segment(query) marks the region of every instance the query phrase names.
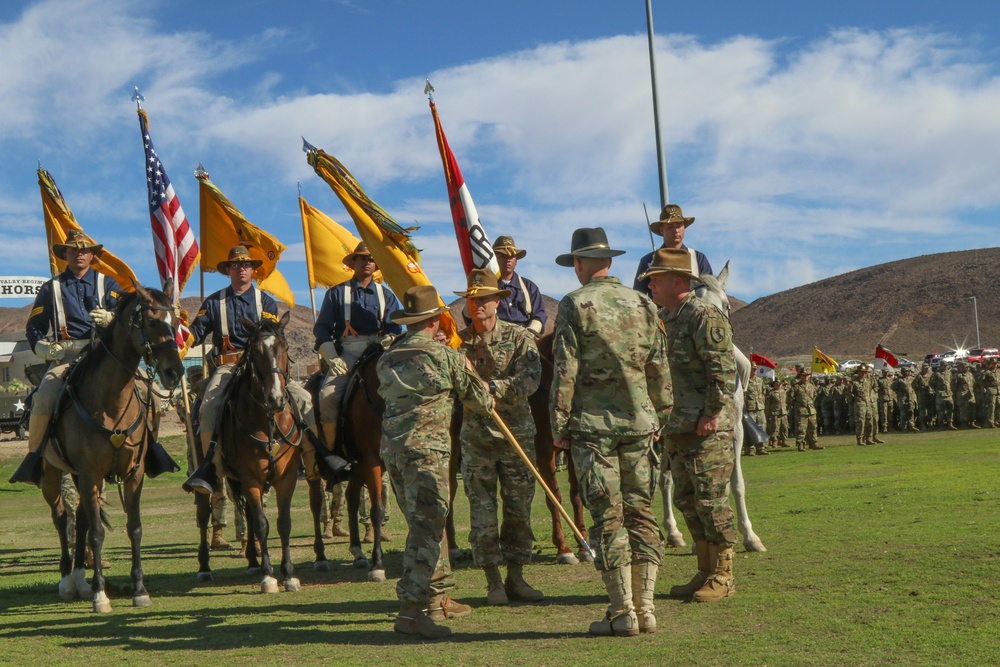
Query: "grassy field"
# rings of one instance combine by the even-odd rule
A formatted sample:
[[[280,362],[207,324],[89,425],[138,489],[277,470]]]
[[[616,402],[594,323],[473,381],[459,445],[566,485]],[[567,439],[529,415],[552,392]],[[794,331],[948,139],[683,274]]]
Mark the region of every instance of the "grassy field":
[[[197,584],[193,500],[180,490],[180,474],[147,483],[144,495],[144,567],[154,606],[135,610],[129,603],[128,544],[113,488],[108,507],[116,528],[106,542],[113,613],[93,615],[88,602],[61,603],[56,596],[58,544],[39,491],[5,483],[21,455],[9,450],[0,461],[0,639],[0,664],[25,665],[140,664],[144,665],[205,664],[300,665],[330,663],[469,665],[736,665],[996,665],[1000,651],[1000,606],[997,595],[1000,441],[995,431],[976,431],[888,436],[888,444],[859,449],[848,437],[824,438],[825,451],[802,453],[787,451],[745,461],[751,516],[768,553],[736,553],[737,597],[712,605],[687,604],[664,597],[671,584],[687,582],[696,566],[687,550],[669,550],[659,576],[657,610],[660,633],[629,639],[587,637],[587,624],[603,615],[605,598],[598,574],[591,565],[557,566],[541,492],[536,495],[537,558],[526,577],[548,596],[543,604],[487,608],[484,577],[466,561],[457,564],[457,598],[477,607],[472,617],[449,622],[456,635],[436,645],[412,640],[391,632],[404,526],[393,506],[387,557],[388,584],[366,584],[364,572],[351,567],[345,539],[336,539],[327,551],[335,566],[330,573],[313,573],[305,486],[296,497],[293,532],[295,566],[304,586],[302,592],[263,596],[235,552],[213,555],[214,583]],[[457,514],[462,540],[468,535],[468,506],[460,493]],[[180,462],[181,440],[173,437],[165,443]]]

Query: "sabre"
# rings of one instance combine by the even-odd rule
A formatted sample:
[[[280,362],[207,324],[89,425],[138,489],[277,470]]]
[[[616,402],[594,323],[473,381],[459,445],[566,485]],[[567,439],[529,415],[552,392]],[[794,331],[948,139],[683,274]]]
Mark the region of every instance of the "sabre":
[[[492,412],[492,418],[510,444],[545,491],[550,500],[570,526],[577,538],[592,558],[596,559],[596,556],[585,537],[570,517],[564,507],[544,481],[534,465],[495,409]]]

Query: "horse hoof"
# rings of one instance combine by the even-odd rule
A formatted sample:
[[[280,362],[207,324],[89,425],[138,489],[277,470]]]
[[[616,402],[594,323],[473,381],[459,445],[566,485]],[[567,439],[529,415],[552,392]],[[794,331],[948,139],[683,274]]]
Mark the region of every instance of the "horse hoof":
[[[300,581],[296,578],[290,578],[285,580],[284,585],[286,592],[297,592],[301,591],[302,587]]]
[[[368,581],[375,583],[384,583],[386,579],[385,571],[381,569],[373,569],[368,572]]]
[[[258,567],[247,567],[246,574],[250,576],[254,576],[262,574],[263,571],[261,567],[257,566]]]
[[[679,533],[668,533],[667,539],[667,543],[669,547],[683,547],[687,545],[682,535],[678,532]]]
[[[76,585],[71,575],[67,575],[63,576],[58,585],[58,594],[61,601],[73,601],[78,598]]]
[[[213,575],[211,571],[207,572],[201,572],[197,573],[197,580],[200,582],[209,582],[213,581]]]
[[[747,537],[744,541],[744,547],[746,551],[760,553],[768,552],[759,537],[755,536]]]
[[[325,560],[321,561],[315,561],[313,564],[313,568],[315,572],[329,572],[331,569],[329,561]]]
[[[576,555],[571,552],[567,552],[565,553],[558,553],[556,560],[557,564],[568,565],[576,565],[580,562]]]
[[[366,569],[370,568],[370,564],[367,558],[363,556],[360,556],[355,558],[353,565],[355,568],[362,569]]]
[[[112,607],[108,598],[104,591],[101,591],[94,596],[93,605],[93,612],[98,613],[108,613],[112,611]]]
[[[84,569],[73,570],[72,576],[71,575],[76,588],[77,596],[82,599],[88,599],[93,597],[94,593],[91,587],[86,580],[86,573]]]
[[[152,605],[151,599],[149,595],[133,596],[132,601],[133,607],[147,607]]]
[[[580,550],[577,554],[578,559],[582,562],[593,562],[594,558],[589,552],[585,550]]]
[[[279,592],[277,580],[269,576],[265,576],[260,585],[261,593],[268,594],[275,594]]]

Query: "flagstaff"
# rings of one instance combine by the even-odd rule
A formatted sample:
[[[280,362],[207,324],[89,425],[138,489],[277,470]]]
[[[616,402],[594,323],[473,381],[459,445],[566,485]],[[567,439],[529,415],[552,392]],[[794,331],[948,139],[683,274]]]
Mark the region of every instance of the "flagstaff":
[[[660,205],[661,209],[666,206],[669,201],[666,160],[662,144],[661,126],[659,113],[655,56],[653,22],[651,0],[646,0],[646,10],[648,41],[653,106],[655,137],[656,143],[659,183]]]

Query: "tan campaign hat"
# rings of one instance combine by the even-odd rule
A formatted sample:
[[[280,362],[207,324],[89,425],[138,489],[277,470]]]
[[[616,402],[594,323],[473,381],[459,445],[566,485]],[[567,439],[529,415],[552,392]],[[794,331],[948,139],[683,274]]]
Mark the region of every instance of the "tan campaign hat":
[[[498,295],[502,298],[508,298],[512,292],[508,289],[499,289],[496,276],[489,269],[475,269],[468,275],[468,289],[464,292],[453,292],[457,295],[462,296],[467,298],[471,297],[475,298]]]
[[[684,217],[680,206],[675,204],[667,204],[662,210],[659,220],[650,223],[649,226],[651,232],[662,236],[660,226],[665,223],[682,222],[686,228],[691,225],[695,219],[694,217]]]
[[[403,295],[403,309],[394,311],[389,318],[395,323],[402,324],[412,324],[421,322],[449,311],[448,306],[442,306],[437,290],[431,285],[419,285],[408,288]]]

